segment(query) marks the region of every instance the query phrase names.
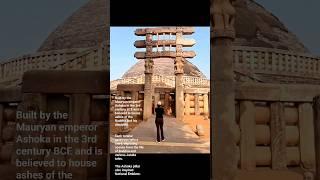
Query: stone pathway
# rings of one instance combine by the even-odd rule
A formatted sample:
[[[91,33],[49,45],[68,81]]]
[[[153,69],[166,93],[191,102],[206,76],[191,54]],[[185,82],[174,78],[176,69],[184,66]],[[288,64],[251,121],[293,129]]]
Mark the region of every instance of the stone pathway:
[[[143,147],[145,148],[140,150],[136,153],[210,153],[210,142],[200,139],[192,130],[189,126],[182,122],[177,120],[172,117],[164,117],[164,133],[166,141],[159,143],[156,142],[156,129],[154,119],[156,118],[153,116],[147,121],[142,122],[134,129],[130,133],[135,138],[139,139],[139,145],[145,146]],[[110,144],[113,146],[113,143]]]

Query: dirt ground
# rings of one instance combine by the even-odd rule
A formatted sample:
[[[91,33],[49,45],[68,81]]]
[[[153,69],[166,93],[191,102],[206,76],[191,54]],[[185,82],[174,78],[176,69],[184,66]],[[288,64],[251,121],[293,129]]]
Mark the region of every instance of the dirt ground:
[[[208,119],[206,119],[202,116],[196,116],[192,115],[194,116],[185,116],[184,119],[184,123],[185,123],[190,126],[195,134],[196,134],[196,127],[198,124],[202,126],[204,130],[204,136],[198,136],[202,139],[206,140],[210,140],[210,120]],[[115,134],[123,132],[123,128],[121,127],[115,127],[115,123],[114,120],[111,119],[110,126],[111,134]],[[128,130],[130,131],[140,124],[141,121],[142,123],[142,120],[139,120],[138,123],[129,123],[129,128]]]
[[[202,116],[196,116],[192,115],[194,116],[185,116],[184,118],[184,122],[190,126],[195,133],[196,133],[196,127],[198,124],[202,126],[204,130],[204,136],[198,136],[201,138],[208,140],[210,140],[210,120],[208,119],[206,119]]]

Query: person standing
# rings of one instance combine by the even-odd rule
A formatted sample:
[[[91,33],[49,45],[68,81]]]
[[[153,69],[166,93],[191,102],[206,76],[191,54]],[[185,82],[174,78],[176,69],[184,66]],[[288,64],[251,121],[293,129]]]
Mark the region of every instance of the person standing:
[[[160,141],[164,141],[165,140],[163,130],[164,119],[163,118],[164,110],[162,106],[161,108],[161,102],[160,100],[157,104],[157,107],[155,109],[156,115],[155,122],[157,130],[157,142],[160,143]]]

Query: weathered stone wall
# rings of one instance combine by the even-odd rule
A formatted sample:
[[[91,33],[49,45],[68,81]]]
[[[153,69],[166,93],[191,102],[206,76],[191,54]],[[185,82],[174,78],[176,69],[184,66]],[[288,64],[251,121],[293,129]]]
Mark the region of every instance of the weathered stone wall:
[[[314,122],[313,99],[318,93],[320,86],[286,85],[268,84],[248,83],[236,84],[236,122],[238,127],[237,131],[238,136],[237,140],[239,156],[238,166],[241,171],[246,172],[256,172],[268,170],[279,170],[278,179],[280,179],[281,173],[285,171],[296,173],[296,177],[304,176],[305,173],[315,175],[316,163]],[[267,171],[260,177],[271,177],[272,171]],[[248,173],[245,177],[249,180],[251,176]]]

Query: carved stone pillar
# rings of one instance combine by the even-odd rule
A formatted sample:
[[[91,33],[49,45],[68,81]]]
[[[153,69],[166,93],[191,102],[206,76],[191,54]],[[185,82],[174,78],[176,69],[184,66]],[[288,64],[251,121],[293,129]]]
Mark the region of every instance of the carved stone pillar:
[[[313,171],[315,168],[315,142],[314,121],[314,114],[313,110],[312,105],[311,103],[300,103],[298,109],[299,107],[299,118],[300,138],[300,144],[301,158],[301,162],[304,168],[310,170],[308,171]]]
[[[250,101],[241,101],[240,104],[240,125],[241,133],[240,150],[241,156],[240,161],[241,169],[246,170],[255,170],[256,166],[256,162],[255,153],[256,147],[255,126],[256,126],[255,117],[255,110],[254,103]]]
[[[195,97],[194,103],[195,107],[195,115],[200,115],[199,99],[199,94],[196,94],[194,95]]]
[[[176,90],[175,94],[176,98],[175,97],[176,109],[176,116],[177,120],[183,120],[184,114],[184,86],[183,82],[184,66],[185,61],[182,56],[182,44],[178,44],[182,42],[182,29],[178,27],[177,29],[176,38],[176,50],[175,69],[175,90]]]
[[[137,101],[139,98],[139,91],[133,91],[132,94],[132,100]]]
[[[320,180],[320,96],[317,96],[316,98],[315,96],[313,108],[315,113],[313,114],[315,115],[314,119],[314,123],[315,139],[315,143],[316,167],[316,175],[315,180]]]
[[[171,104],[170,100],[170,96],[169,92],[165,92],[164,103],[165,114],[168,115],[172,115],[172,113],[170,111],[171,106],[170,102]]]
[[[74,125],[78,125],[83,124],[87,125],[90,124],[90,112],[91,96],[88,94],[73,94],[71,97],[71,102],[70,117],[69,121]],[[67,167],[68,172],[70,172],[73,174],[73,178],[81,180],[86,180],[88,175],[88,168],[74,167]],[[72,143],[68,144],[68,146],[73,148],[74,149],[87,149],[91,146],[90,145],[89,143]],[[89,160],[89,156],[85,155],[80,156],[72,155],[68,155],[67,158],[69,158],[73,160],[83,161],[87,161]],[[75,132],[77,133],[70,132],[69,135],[73,137],[77,137],[82,138],[80,137],[84,135],[89,136],[90,131],[84,131],[80,132]]]
[[[185,115],[190,115],[190,96],[187,92],[185,95],[185,105],[184,109]]]
[[[153,66],[154,63],[151,57],[152,51],[152,35],[151,33],[147,33],[146,36],[146,51],[145,70],[145,77],[144,96],[144,105],[143,120],[147,121],[149,117],[150,118],[152,114],[152,97],[153,91],[152,84]]]
[[[34,113],[46,112],[47,108],[47,99],[46,95],[38,93],[24,93],[22,96],[22,102],[18,105],[17,110],[17,111],[21,111],[22,113],[26,113],[31,111]],[[37,117],[33,117],[17,119],[17,123],[21,124],[32,125],[34,124],[43,125],[46,123],[43,119],[40,119],[39,115],[35,116]],[[15,148],[20,149],[28,149],[32,148],[41,149],[45,147],[45,143],[28,143],[16,142],[15,144]],[[32,132],[24,131],[16,131],[16,136],[27,137],[30,135],[32,137],[38,137],[42,134],[41,133],[40,131],[30,131]],[[28,171],[41,172],[41,168],[32,166],[31,167],[27,167],[23,168],[23,170],[18,168],[17,171],[19,173]],[[45,156],[38,155],[40,156],[33,156],[32,160],[37,161],[43,161],[44,157]],[[17,155],[17,158],[21,160],[28,160],[29,156]]]
[[[2,146],[2,130],[4,126],[4,119],[3,116],[4,118],[4,114],[3,111],[4,113],[4,108],[3,104],[0,104],[0,150]]]
[[[204,114],[207,118],[208,117],[209,111],[209,105],[208,94],[205,94],[203,95],[204,99]]]
[[[286,125],[284,117],[284,108],[282,103],[280,102],[275,102],[271,104],[271,120],[270,124],[271,132],[271,142],[272,162],[272,169],[277,170],[281,170],[286,169],[287,165],[287,161],[286,159],[287,155],[286,148]]]
[[[232,43],[235,37],[234,23],[235,15],[235,10],[232,4],[233,0],[211,0],[211,74],[211,86],[214,90],[210,101],[213,106],[213,111],[211,111],[214,120],[212,128],[212,147],[214,156],[212,156],[213,168],[213,179],[218,180],[234,180],[238,171],[237,162],[238,164],[237,142],[235,114],[235,97],[233,77],[234,77]]]

